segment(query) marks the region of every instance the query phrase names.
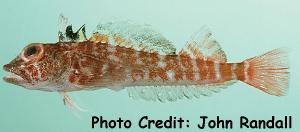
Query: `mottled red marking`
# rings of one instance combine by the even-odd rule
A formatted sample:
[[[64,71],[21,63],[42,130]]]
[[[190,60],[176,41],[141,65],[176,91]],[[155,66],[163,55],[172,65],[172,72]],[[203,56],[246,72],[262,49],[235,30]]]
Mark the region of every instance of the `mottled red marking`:
[[[87,75],[80,75],[79,77],[78,84],[85,85],[85,84],[88,85],[87,83],[89,80],[89,76]]]
[[[150,63],[148,59],[150,56],[149,54],[151,53],[144,52],[140,52],[139,54],[139,58],[143,63],[143,65],[149,64]]]
[[[179,61],[177,55],[168,55],[166,56],[165,57],[166,67],[163,69],[166,71],[170,70],[174,71],[175,74],[174,77],[177,81],[182,80],[183,80],[183,72],[181,66],[179,65]]]
[[[72,68],[75,69],[80,69],[80,66],[78,61],[80,60],[76,60],[80,58],[75,58],[75,55],[72,60],[73,60],[72,63]]]
[[[206,80],[207,74],[208,74],[208,70],[206,66],[206,61],[202,60],[204,59],[198,58],[196,59],[196,63],[200,73],[199,76],[200,74],[200,79],[201,81]]]
[[[135,55],[136,51],[135,51],[131,48],[127,48],[118,46],[114,47],[116,48],[116,52],[114,53],[115,55],[116,56],[122,60],[124,65],[130,66],[134,66],[136,63],[136,59],[137,59]]]
[[[90,58],[86,56],[84,56],[80,58],[82,60],[80,62],[81,66],[80,64],[81,68],[86,67],[92,66],[91,65],[92,63]]]
[[[153,80],[157,80],[156,79],[158,76],[161,80],[166,81],[168,80],[168,78],[166,74],[165,70],[164,70],[161,68],[155,68],[150,70],[149,71],[149,79]]]
[[[38,79],[38,72],[36,68],[32,65],[29,65],[28,68],[28,72],[31,73],[31,78],[35,81],[39,80]]]
[[[191,81],[195,80],[194,79],[194,72],[196,71],[193,71],[193,67],[190,56],[189,56],[186,54],[182,54],[180,55],[181,61],[181,65],[183,66],[183,70],[185,73],[186,78]]]
[[[214,66],[214,62],[212,61],[206,61],[206,64],[208,68],[208,80],[212,81],[216,81],[216,75]]]
[[[198,50],[200,49],[195,48],[193,43],[191,43],[187,45],[187,48],[190,49],[190,50],[195,57],[198,58],[204,58],[204,57],[200,51]]]
[[[135,81],[140,80],[144,78],[144,74],[145,74],[143,70],[139,70],[135,69],[131,71],[131,76],[133,81]]]
[[[110,54],[114,54],[107,51],[109,50],[107,50],[109,46],[106,44],[102,44],[98,43],[97,43],[95,48],[94,46],[94,52],[96,53],[90,53],[88,54],[94,55],[99,58],[102,58],[103,60],[108,59],[108,55]]]
[[[76,84],[83,85],[93,85],[95,82],[100,81],[101,78],[103,73],[102,72],[102,68],[109,54],[107,50],[108,45],[100,44],[95,44],[94,42],[90,41],[87,41],[83,42],[74,44],[73,49],[74,47],[75,51],[72,56],[65,60],[70,63],[73,71],[70,73],[69,78],[69,82]]]
[[[139,51],[129,48],[119,46],[115,46],[108,44],[108,40],[114,39],[116,44],[126,45],[130,47],[130,41],[119,37],[113,36],[113,38],[99,34],[95,34],[90,40],[82,42],[61,42],[54,44],[33,44],[28,47],[37,46],[37,53],[29,54],[24,54],[27,48],[25,47],[21,54],[9,64],[5,65],[4,69],[20,76],[25,80],[11,77],[4,78],[6,81],[14,84],[26,86],[30,85],[39,87],[43,90],[52,91],[49,86],[53,87],[57,86],[57,91],[73,91],[98,87],[103,87],[116,88],[110,86],[119,85],[120,87],[133,85],[136,83],[148,85],[168,85],[172,83],[182,85],[212,84],[216,83],[220,84],[233,79],[238,79],[261,90],[270,94],[279,96],[284,95],[288,86],[288,67],[285,63],[281,62],[286,57],[286,53],[280,49],[273,50],[263,55],[251,58],[241,63],[230,64],[226,62],[224,52],[219,49],[209,56],[204,56],[197,47],[193,42],[187,46],[189,52],[182,51],[179,55],[166,55],[164,56],[150,50],[149,52]],[[205,48],[220,48],[213,42],[208,42]],[[196,60],[194,60],[186,53],[192,53]],[[195,75],[199,75],[200,80],[195,81]],[[140,48],[149,49],[149,47],[143,47],[141,43]],[[67,80],[73,85],[65,84]],[[78,86],[72,88],[62,86]],[[197,66],[193,66],[195,61]],[[232,69],[235,64],[236,68]]]
[[[71,74],[68,79],[70,83],[75,83],[76,79],[76,75],[72,74]]]
[[[34,81],[30,79],[30,75],[27,74],[25,70],[26,69],[21,69],[18,74],[21,76],[23,77],[21,78],[25,78],[29,83],[32,83]]]
[[[42,80],[47,80],[48,78],[47,74],[45,72],[41,72],[41,76]]]
[[[77,43],[76,47],[73,47],[77,50],[75,51],[81,52],[85,51],[85,48],[86,44],[81,43]]]
[[[149,79],[154,80],[158,78],[162,79],[164,81],[168,80],[168,78],[165,72],[165,70],[159,67],[158,66],[159,59],[158,54],[159,53],[154,53],[140,52],[139,55],[139,59],[143,62],[142,67],[147,67],[147,68],[149,72]]]
[[[38,72],[41,74],[41,78],[42,80],[46,80],[48,79],[48,75],[54,73],[58,72],[53,69],[57,68],[55,67],[56,65],[47,58],[45,58],[44,63],[39,64],[38,67],[40,67]]]
[[[249,65],[248,72],[248,76],[249,80],[253,80],[254,78],[254,74],[255,70],[254,67],[250,66],[250,63]],[[281,70],[281,69],[280,68],[280,70]]]
[[[94,48],[93,44],[84,44],[86,45],[85,50],[86,53],[92,53]]]
[[[110,79],[119,81],[121,80],[125,80],[125,68],[120,65],[112,63],[109,63],[108,65],[107,74],[108,75]],[[106,74],[103,75],[106,76]]]
[[[232,69],[232,65],[231,64],[221,63],[220,64],[220,69],[221,81],[228,81],[232,79],[233,74],[231,70]]]
[[[143,52],[139,52],[139,58],[143,63],[145,66],[156,67],[158,66],[159,56],[158,58],[158,53],[151,53]],[[150,64],[152,65],[149,65]]]
[[[244,81],[245,80],[244,71],[244,64],[242,63],[238,63],[237,66],[236,70],[235,71],[235,72],[237,76],[238,80]]]

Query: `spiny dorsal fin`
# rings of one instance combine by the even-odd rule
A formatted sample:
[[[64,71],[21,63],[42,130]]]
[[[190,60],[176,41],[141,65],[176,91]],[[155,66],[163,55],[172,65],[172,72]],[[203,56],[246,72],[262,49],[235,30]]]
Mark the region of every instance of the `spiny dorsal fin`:
[[[181,54],[187,54],[194,58],[202,58],[205,60],[209,60],[222,62],[226,62],[226,56],[224,52],[221,48],[219,44],[217,42],[213,37],[212,34],[208,28],[204,27],[200,29],[201,30],[193,35],[191,40],[187,42],[187,43],[183,49],[178,53]]]
[[[68,18],[66,17],[62,14],[60,14],[58,20],[58,29],[59,27],[58,32],[58,41],[61,42],[65,42],[66,40],[66,38],[65,31],[68,24]]]
[[[102,35],[97,32],[93,33],[93,34],[89,39],[89,41],[92,41],[96,43],[100,43],[98,42],[105,44],[108,42],[109,37],[106,35]]]
[[[157,52],[163,54],[175,54],[176,50],[174,46],[172,43],[159,33],[151,29],[149,25],[139,25],[127,22],[121,22],[123,21],[119,22],[112,22],[102,23],[98,25],[97,26],[97,32],[102,36],[108,36],[108,38],[109,44],[135,48],[133,49],[142,51],[140,50],[151,52]]]
[[[68,18],[66,17],[62,14],[60,14],[58,23],[59,29],[58,34],[58,38],[59,42],[79,42],[87,40],[86,38],[85,29],[85,25],[83,25],[75,32],[73,32],[72,25],[71,26],[68,22]]]
[[[85,29],[85,25],[83,25],[75,32],[73,31],[72,26],[73,25],[70,25],[66,27],[65,35],[66,37],[66,41],[77,42],[88,40],[86,38],[85,31],[86,33]]]
[[[79,41],[83,41],[87,40],[85,27],[85,23],[77,32],[79,36]]]

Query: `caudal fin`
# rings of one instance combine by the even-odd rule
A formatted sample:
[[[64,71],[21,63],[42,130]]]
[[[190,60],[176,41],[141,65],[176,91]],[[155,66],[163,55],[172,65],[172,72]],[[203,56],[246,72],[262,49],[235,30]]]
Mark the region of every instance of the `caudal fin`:
[[[277,96],[284,96],[288,88],[289,82],[288,60],[287,56],[287,52],[285,49],[279,48],[281,49],[276,49],[259,56],[248,59],[243,62],[244,64],[244,71],[245,77],[242,81],[259,89],[269,94]]]

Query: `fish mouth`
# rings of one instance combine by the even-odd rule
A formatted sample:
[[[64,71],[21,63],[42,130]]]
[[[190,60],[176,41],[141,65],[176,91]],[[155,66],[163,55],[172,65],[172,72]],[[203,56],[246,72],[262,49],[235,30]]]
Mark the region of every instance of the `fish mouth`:
[[[20,76],[16,74],[12,73],[11,74],[3,77],[3,80],[9,83],[16,84],[16,85],[20,85],[21,83],[25,82],[23,78]]]
[[[25,83],[25,79],[21,76],[16,73],[18,72],[13,72],[15,71],[10,68],[10,64],[6,64],[8,65],[4,65],[3,68],[7,73],[8,71],[8,75],[4,76],[3,79],[5,81],[9,83],[15,84],[16,85],[20,85],[24,83]]]

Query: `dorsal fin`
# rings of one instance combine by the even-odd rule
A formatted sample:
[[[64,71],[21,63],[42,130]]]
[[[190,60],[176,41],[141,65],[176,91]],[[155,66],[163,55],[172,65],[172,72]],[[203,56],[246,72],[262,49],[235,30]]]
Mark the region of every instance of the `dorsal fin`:
[[[59,42],[79,42],[87,40],[86,38],[85,29],[85,25],[83,25],[75,32],[73,31],[72,24],[71,26],[68,22],[68,18],[63,15],[64,14],[60,14],[59,18],[57,19],[59,20],[58,23],[59,29],[58,34],[58,38]]]
[[[187,54],[194,58],[202,58],[205,60],[210,60],[214,61],[225,62],[227,61],[226,56],[224,52],[221,48],[219,44],[217,42],[213,37],[212,34],[208,28],[204,27],[202,27],[200,31],[195,33],[192,37],[190,41],[188,41],[184,48],[178,53],[181,54]]]
[[[87,40],[86,38],[85,31],[86,33],[85,29],[85,25],[83,25],[75,32],[73,31],[72,26],[73,25],[68,25],[66,28],[65,34],[66,38],[66,41],[74,42],[78,42]]]
[[[60,42],[64,42],[66,41],[66,37],[65,32],[66,28],[69,23],[68,22],[68,18],[66,17],[62,14],[60,14],[58,18],[58,41]]]
[[[107,36],[110,44],[115,45],[123,46],[127,47],[131,47],[137,50],[142,51],[140,50],[151,52],[157,52],[163,54],[174,54],[176,53],[176,49],[174,45],[172,45],[172,43],[159,33],[151,29],[149,25],[139,25],[131,23],[124,21],[126,22],[120,21],[122,22],[113,22],[101,23],[97,25],[97,32],[99,33],[98,36]]]
[[[106,35],[102,35],[97,32],[93,33],[93,34],[89,39],[89,41],[93,41],[93,42],[97,43],[101,42],[99,43],[107,44],[109,37]]]

